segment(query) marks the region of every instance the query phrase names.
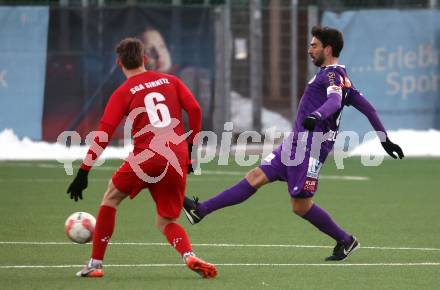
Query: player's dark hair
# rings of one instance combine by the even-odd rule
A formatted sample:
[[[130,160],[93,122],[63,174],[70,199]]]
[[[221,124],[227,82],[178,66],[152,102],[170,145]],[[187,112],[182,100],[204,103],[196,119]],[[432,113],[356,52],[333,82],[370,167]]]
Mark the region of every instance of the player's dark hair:
[[[127,69],[134,69],[139,67],[143,65],[144,49],[144,45],[139,39],[135,38],[126,38],[121,40],[117,46],[116,46],[115,50],[123,66]]]
[[[341,32],[338,30],[333,28],[327,27],[314,26],[312,29],[311,34],[322,42],[323,46],[324,47],[331,46],[332,48],[332,55],[335,57],[339,57],[339,56],[344,44],[343,40],[343,36]]]

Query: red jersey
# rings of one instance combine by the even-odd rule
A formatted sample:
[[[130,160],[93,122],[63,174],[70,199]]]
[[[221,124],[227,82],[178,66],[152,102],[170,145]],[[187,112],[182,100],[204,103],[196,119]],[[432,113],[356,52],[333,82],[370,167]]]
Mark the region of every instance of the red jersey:
[[[201,131],[201,109],[194,96],[181,80],[174,76],[151,71],[147,71],[128,78],[121,86],[117,88],[110,98],[101,119],[98,131],[102,131],[108,134],[108,141],[102,141],[96,137],[81,168],[89,170],[108,143],[114,131],[122,120],[127,116],[127,122],[132,122],[131,133],[134,144],[133,154],[136,154],[150,147],[150,143],[155,137],[170,140],[174,137],[185,135],[185,130],[182,118],[182,108],[188,114],[189,128],[192,132],[187,139],[189,143],[193,143],[195,135]],[[172,151],[181,159],[184,155],[187,159],[187,142],[181,141],[179,142],[166,142]]]

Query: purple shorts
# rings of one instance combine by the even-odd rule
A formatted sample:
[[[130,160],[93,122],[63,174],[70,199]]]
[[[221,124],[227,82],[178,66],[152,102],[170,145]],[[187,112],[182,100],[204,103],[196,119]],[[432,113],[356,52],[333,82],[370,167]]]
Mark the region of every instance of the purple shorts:
[[[296,151],[296,147],[293,147],[286,157],[290,157],[292,164],[288,163],[289,158],[282,158],[285,153],[282,149],[282,145],[281,145],[276,149],[263,160],[259,166],[271,182],[278,180],[279,181],[286,181],[288,185],[288,190],[292,198],[306,198],[313,197],[317,189],[318,185],[319,173],[322,163],[317,159],[311,157],[309,150],[303,153],[304,158],[299,158],[297,163],[294,158]]]

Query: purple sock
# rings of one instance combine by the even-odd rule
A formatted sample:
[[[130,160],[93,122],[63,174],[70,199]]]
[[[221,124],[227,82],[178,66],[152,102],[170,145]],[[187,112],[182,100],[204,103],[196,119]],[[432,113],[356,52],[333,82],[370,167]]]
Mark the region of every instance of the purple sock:
[[[330,236],[338,242],[348,243],[352,241],[351,235],[347,233],[337,225],[326,211],[315,204],[313,204],[309,211],[302,217],[307,220],[321,231]]]
[[[250,185],[248,181],[244,178],[240,182],[228,189],[199,204],[196,210],[203,216],[221,208],[241,203],[247,199],[255,193],[256,189]]]

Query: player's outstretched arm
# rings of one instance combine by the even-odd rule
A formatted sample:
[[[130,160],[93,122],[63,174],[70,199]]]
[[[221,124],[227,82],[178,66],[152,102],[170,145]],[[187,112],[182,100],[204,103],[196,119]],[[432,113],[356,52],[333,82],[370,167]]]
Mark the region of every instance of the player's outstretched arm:
[[[88,175],[93,165],[99,157],[106,147],[115,129],[114,127],[104,123],[101,123],[99,127],[99,132],[102,134],[98,134],[94,139],[80,168],[79,169],[75,178],[69,186],[66,193],[70,194],[70,198],[76,202],[80,199],[83,200],[83,191],[87,188],[88,184]]]
[[[367,99],[365,98],[356,90],[350,97],[349,101],[350,105],[351,105],[359,111],[366,116],[376,132],[382,132],[385,136],[385,141],[382,141],[381,143],[384,149],[392,158],[397,159],[397,158],[402,159],[404,156],[402,149],[395,143],[391,142],[383,125],[379,118],[377,112],[373,106],[369,103]]]
[[[124,97],[123,87],[121,86],[113,93],[108,102],[98,128],[98,133],[93,140],[93,141],[75,178],[68,188],[67,193],[71,195],[69,196],[76,201],[83,198],[82,192],[87,188],[88,180],[88,174],[91,169],[108,144],[117,126],[124,116],[127,110],[130,98]]]

